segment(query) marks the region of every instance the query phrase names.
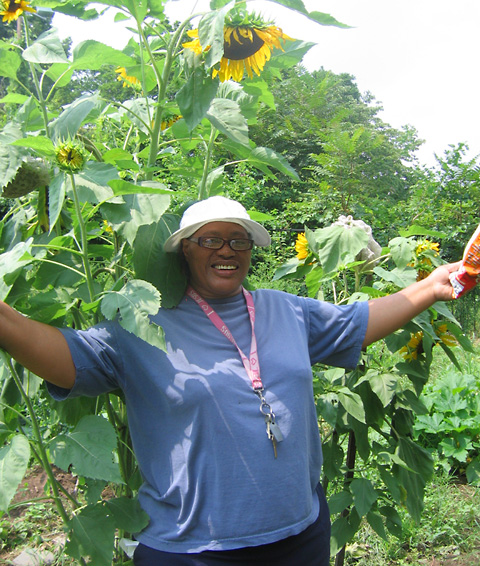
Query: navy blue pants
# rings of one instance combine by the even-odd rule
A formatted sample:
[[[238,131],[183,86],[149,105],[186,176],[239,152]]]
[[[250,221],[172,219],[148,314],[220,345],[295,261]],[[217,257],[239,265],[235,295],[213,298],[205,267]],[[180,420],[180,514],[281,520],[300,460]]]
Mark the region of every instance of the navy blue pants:
[[[134,560],[134,566],[279,566],[328,566],[330,555],[330,518],[327,502],[323,490],[319,483],[317,490],[320,502],[320,511],[318,519],[303,532],[274,543],[252,547],[223,551],[207,551],[194,554],[180,553],[170,553],[156,550],[141,544],[135,549]]]

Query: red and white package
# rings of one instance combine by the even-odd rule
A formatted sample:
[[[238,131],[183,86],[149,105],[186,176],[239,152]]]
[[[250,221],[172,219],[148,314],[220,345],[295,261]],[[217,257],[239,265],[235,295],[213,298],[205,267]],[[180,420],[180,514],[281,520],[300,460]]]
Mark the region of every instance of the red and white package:
[[[455,299],[463,295],[477,285],[480,281],[480,224],[466,245],[460,269],[450,275],[450,279],[453,289],[452,294]]]

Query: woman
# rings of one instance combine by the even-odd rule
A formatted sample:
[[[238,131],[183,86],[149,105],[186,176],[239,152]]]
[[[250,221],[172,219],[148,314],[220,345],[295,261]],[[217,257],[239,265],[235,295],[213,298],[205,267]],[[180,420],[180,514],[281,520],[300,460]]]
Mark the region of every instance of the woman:
[[[312,389],[311,365],[318,362],[348,368],[356,367],[362,348],[394,331],[435,302],[452,299],[449,275],[460,263],[439,267],[426,279],[388,297],[341,307],[272,290],[245,291],[241,284],[249,269],[252,245],[267,246],[271,238],[262,226],[251,220],[241,204],[219,196],[191,205],[184,214],[179,229],[165,242],[166,251],[183,253],[188,265],[190,285],[181,303],[175,309],[162,309],[152,320],[164,328],[167,346],[166,354],[137,338],[113,322],[106,322],[87,331],[59,330],[27,319],[0,302],[0,344],[18,361],[48,381],[51,394],[58,399],[81,395],[94,395],[120,388],[125,392],[131,436],[144,482],[139,493],[140,503],[151,519],[148,527],[136,536],[140,543],[134,555],[135,566],[222,565],[328,566],[330,526],[327,504],[319,483],[322,456]]]

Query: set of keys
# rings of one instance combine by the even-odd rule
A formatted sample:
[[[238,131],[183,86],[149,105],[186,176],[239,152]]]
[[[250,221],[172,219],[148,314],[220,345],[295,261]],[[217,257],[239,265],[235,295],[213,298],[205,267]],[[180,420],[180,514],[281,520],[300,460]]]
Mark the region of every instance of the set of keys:
[[[277,458],[277,444],[283,440],[283,436],[280,429],[278,425],[275,421],[275,416],[273,412],[269,413],[271,414],[265,415],[266,429],[268,438],[272,441],[274,452],[274,457]]]
[[[278,425],[275,421],[275,415],[269,404],[266,401],[263,395],[263,389],[259,389],[254,391],[259,397],[261,402],[260,407],[260,412],[264,415],[266,426],[266,432],[268,437],[272,442],[273,447],[274,451],[274,457],[277,458],[277,443],[283,441],[283,436],[280,429]]]

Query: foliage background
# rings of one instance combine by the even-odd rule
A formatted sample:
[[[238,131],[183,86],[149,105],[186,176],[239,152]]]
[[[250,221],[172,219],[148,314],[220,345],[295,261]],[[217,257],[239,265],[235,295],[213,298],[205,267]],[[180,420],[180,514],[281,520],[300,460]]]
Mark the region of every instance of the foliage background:
[[[0,30],[0,109],[1,248],[0,281],[1,298],[28,316],[53,325],[85,328],[104,318],[116,318],[126,328],[163,349],[163,331],[148,321],[160,306],[173,307],[182,295],[186,281],[178,259],[162,252],[163,241],[176,229],[181,211],[194,200],[221,193],[241,201],[273,233],[272,247],[254,252],[249,286],[278,288],[340,303],[390,293],[414,281],[418,273],[461,256],[464,243],[478,223],[479,175],[477,160],[466,160],[466,146],[450,147],[432,169],[420,165],[414,155],[421,143],[414,128],[395,129],[381,120],[374,96],[360,93],[352,76],[320,70],[309,74],[300,61],[311,45],[298,40],[284,42],[260,75],[222,83],[210,71],[223,57],[224,1],[214,1],[199,23],[199,35],[210,49],[197,54],[182,48],[191,21],[173,25],[165,19],[161,0],[101,4],[118,8],[130,21],[135,36],[121,52],[96,41],[87,41],[73,48],[50,31],[51,8],[85,19],[98,15],[87,3],[37,2],[36,14],[27,14]],[[433,453],[445,448],[443,465],[467,466],[472,483],[480,476],[477,429],[461,434],[464,451],[433,441],[425,417],[439,405],[423,398],[435,347],[442,347],[452,364],[461,371],[454,348],[472,349],[464,331],[475,337],[478,294],[452,306],[454,315],[443,305],[437,305],[394,336],[368,350],[361,367],[353,373],[316,367],[315,387],[326,460],[324,483],[335,519],[332,547],[341,565],[345,546],[365,519],[380,536],[400,535],[402,522],[397,507],[406,507],[416,521],[421,516],[424,485],[434,471]],[[87,555],[99,565],[125,560],[117,545],[122,535],[142,528],[146,520],[134,497],[140,481],[130,444],[122,394],[54,403],[39,380],[4,354],[1,369],[1,459],[10,472],[0,475],[1,509],[5,512],[32,456],[49,472],[51,493],[70,536],[65,552],[82,562]],[[358,258],[368,243],[364,231],[330,226],[341,214],[365,221],[384,250],[376,266]],[[75,471],[82,479],[82,494],[65,505],[52,472],[52,464]],[[278,1],[325,25],[345,26],[323,13],[306,11],[301,1]],[[48,172],[49,182],[32,174],[21,182],[17,174],[32,161]],[[307,232],[308,256],[297,260],[294,249],[298,233]],[[409,363],[399,353],[419,331],[423,334]],[[419,244],[440,241],[441,252],[418,253]],[[114,484],[117,497],[106,501],[100,495],[106,483]],[[38,413],[38,405],[49,405],[48,419]],[[107,534],[100,544],[92,534],[100,531]],[[119,80],[118,67],[124,67],[127,79]],[[465,387],[478,391],[478,384],[469,380]],[[447,332],[456,345],[441,340]],[[14,185],[22,195],[7,192]],[[460,394],[451,383],[452,396]]]

